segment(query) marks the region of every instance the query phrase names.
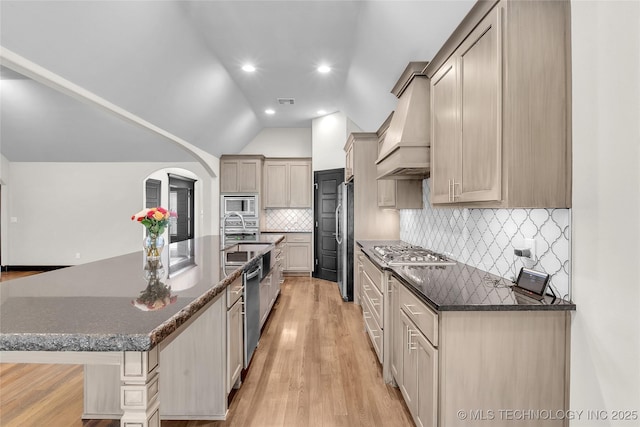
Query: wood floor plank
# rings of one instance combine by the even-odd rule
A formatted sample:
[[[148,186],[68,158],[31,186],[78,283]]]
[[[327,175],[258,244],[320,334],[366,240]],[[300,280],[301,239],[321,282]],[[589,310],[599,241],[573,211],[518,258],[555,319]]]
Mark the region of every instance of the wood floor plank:
[[[414,426],[411,417],[398,389],[383,384],[380,364],[365,332],[360,307],[343,301],[335,283],[306,277],[287,277],[281,293],[267,322],[247,375],[232,401],[226,421],[162,421],[162,427],[330,427]],[[0,364],[0,427],[38,427],[43,425],[57,427],[119,427],[118,420],[100,420],[82,421],[82,366],[49,365]]]

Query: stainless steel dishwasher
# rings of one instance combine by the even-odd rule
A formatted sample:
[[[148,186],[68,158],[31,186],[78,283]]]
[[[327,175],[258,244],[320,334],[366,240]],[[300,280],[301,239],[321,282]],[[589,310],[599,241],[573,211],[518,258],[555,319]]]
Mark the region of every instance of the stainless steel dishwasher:
[[[260,334],[260,289],[259,291],[262,267],[262,256],[257,261],[246,267],[243,274],[244,290],[243,296],[244,298],[244,369],[248,367],[259,340]]]

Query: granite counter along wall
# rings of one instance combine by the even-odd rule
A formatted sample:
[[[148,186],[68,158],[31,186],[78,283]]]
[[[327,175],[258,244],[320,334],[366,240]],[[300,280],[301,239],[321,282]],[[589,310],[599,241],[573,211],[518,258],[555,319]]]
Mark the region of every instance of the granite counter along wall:
[[[523,266],[551,274],[551,284],[561,296],[570,296],[570,209],[478,209],[433,207],[430,203],[430,193],[429,180],[423,181],[423,194],[424,208],[420,210],[414,209],[400,210],[400,237],[403,241],[444,253],[461,262],[510,280]],[[535,238],[537,262],[516,257],[513,253],[514,247],[518,248],[525,238]]]

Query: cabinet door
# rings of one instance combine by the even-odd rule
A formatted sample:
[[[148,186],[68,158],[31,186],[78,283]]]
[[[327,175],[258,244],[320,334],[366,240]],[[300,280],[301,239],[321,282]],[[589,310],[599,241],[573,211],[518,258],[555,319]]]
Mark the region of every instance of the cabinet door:
[[[271,289],[272,273],[271,273],[261,281],[259,290],[260,292],[260,327],[262,328],[268,316],[270,309],[271,295],[272,297]]]
[[[220,192],[238,192],[238,184],[237,180],[238,170],[238,161],[222,161],[220,167]]]
[[[259,192],[261,179],[260,178],[261,173],[260,166],[260,162],[255,160],[241,160],[238,162],[237,183],[239,192]]]
[[[283,162],[265,162],[265,172],[264,207],[269,208],[284,208],[288,207],[287,180],[288,182],[287,164]]]
[[[378,207],[396,207],[396,180],[377,180],[377,187]]]
[[[408,408],[415,419],[417,401],[418,385],[418,357],[416,337],[419,334],[410,319],[400,309],[400,318],[402,325],[402,363],[403,367],[402,372],[402,379],[400,387],[402,393]]]
[[[227,312],[227,392],[230,392],[240,376],[243,365],[243,339],[242,308],[242,300],[238,300]]]
[[[432,203],[449,203],[453,201],[452,194],[453,180],[457,174],[457,166],[460,156],[459,107],[457,76],[457,62],[454,54],[431,79],[431,97],[432,130],[431,153],[431,197]]]
[[[289,242],[287,245],[287,270],[292,271],[307,272],[311,271],[311,243],[301,243]]]
[[[403,326],[400,317],[399,286],[399,282],[391,277],[390,281],[391,287],[391,298],[390,302],[391,316],[390,315],[391,323],[390,325],[391,329],[391,368],[392,374],[398,385],[400,387],[402,380],[403,345],[402,340],[403,334],[402,336]]]
[[[349,147],[346,152],[346,158],[345,177],[345,181],[349,180],[353,177],[354,173],[354,169],[353,171],[354,166],[353,151],[353,145],[349,146]]]
[[[421,333],[417,333],[413,341],[416,343],[418,386],[416,410],[414,417],[417,426],[422,427],[437,427],[437,402],[438,380],[438,352]]]
[[[294,208],[311,208],[311,163],[307,161],[304,162],[291,162],[289,165],[289,207]]]
[[[461,128],[461,162],[455,181],[455,202],[501,200],[501,138],[501,65],[500,30],[498,26],[498,9],[496,6],[473,31],[459,48],[459,78],[461,102],[460,118]]]

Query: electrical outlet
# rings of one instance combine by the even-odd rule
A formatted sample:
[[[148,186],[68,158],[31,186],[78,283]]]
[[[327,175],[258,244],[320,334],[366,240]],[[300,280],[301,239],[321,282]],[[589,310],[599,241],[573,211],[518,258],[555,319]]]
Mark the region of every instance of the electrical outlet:
[[[10,217],[10,222],[12,223],[16,223],[18,222],[18,218],[16,217]]]
[[[80,253],[76,253],[75,255],[75,259],[79,259],[81,258],[81,254]]]
[[[536,249],[536,244],[535,239],[524,239],[523,246],[524,249],[529,249],[530,251],[530,257],[528,257],[532,260],[537,260]]]

